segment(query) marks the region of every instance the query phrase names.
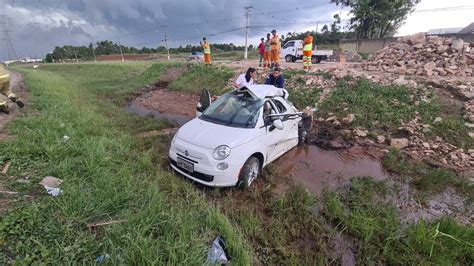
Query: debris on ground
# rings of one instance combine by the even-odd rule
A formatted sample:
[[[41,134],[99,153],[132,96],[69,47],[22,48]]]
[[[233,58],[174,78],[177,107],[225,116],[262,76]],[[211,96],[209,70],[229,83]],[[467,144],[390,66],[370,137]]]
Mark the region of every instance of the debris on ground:
[[[52,176],[46,176],[46,177],[42,179],[39,183],[40,185],[45,186],[52,187],[56,187],[63,183],[63,180],[57,178]]]
[[[70,137],[66,135],[63,136],[63,141],[66,142],[70,139]]]
[[[62,194],[63,194],[63,192],[60,188],[54,187],[44,186],[44,187],[49,195],[54,196],[52,197],[56,197]]]
[[[8,191],[0,191],[0,194],[15,195],[20,194],[18,192]]]
[[[92,224],[89,224],[88,227],[91,232],[98,228],[99,227],[110,225],[116,224],[123,223],[127,222],[127,220],[111,220],[113,221],[101,222],[96,223]]]
[[[230,262],[230,257],[227,250],[224,240],[222,237],[218,236],[213,240],[210,250],[209,248],[207,263],[212,265],[217,264],[229,264]]]
[[[11,163],[9,160],[4,166],[1,172],[4,176],[5,175],[7,174],[9,169],[11,165]]]
[[[63,192],[58,186],[63,183],[63,180],[57,178],[52,176],[48,176],[44,178],[43,179],[43,180],[38,183],[43,186],[46,190],[48,194],[54,197],[61,195]]]
[[[173,128],[165,128],[165,129],[149,131],[140,133],[136,135],[139,138],[146,138],[158,136],[163,136],[172,135],[176,133],[178,129],[177,127]]]
[[[103,255],[97,256],[95,261],[98,263],[103,263],[111,256],[108,254]]]

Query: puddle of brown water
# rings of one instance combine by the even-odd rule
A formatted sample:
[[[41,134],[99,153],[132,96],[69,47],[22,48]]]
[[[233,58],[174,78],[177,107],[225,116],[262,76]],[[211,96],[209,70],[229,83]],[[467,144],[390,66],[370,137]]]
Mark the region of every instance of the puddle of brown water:
[[[378,180],[382,180],[388,177],[381,164],[377,159],[372,158],[367,154],[361,148],[356,146],[350,149],[337,151],[325,150],[313,145],[307,145],[303,146],[298,146],[288,152],[277,161],[278,166],[280,173],[290,173],[295,184],[304,186],[311,192],[315,194],[320,194],[324,188],[333,189],[350,183],[351,177],[364,176],[368,176]]]
[[[161,120],[165,119],[176,123],[180,126],[193,119],[187,116],[178,115],[174,114],[162,113],[156,111],[150,110],[134,102],[132,102],[127,105],[124,109],[125,112],[145,117],[148,116],[152,116],[154,119]]]

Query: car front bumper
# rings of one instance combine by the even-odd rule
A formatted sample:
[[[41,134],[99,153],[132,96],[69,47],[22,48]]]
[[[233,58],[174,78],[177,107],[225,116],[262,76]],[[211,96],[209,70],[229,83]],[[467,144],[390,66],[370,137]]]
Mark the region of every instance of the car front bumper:
[[[238,163],[231,163],[231,160],[226,159],[221,161],[218,161],[212,158],[212,150],[196,146],[177,139],[173,144],[172,142],[169,152],[169,158],[171,167],[177,172],[194,181],[207,186],[220,187],[236,186],[241,167]],[[193,164],[193,171],[191,172],[177,165],[178,158],[179,158]],[[228,163],[229,167],[224,170],[217,169],[217,164],[222,162]],[[184,151],[188,151],[188,156],[186,156]]]

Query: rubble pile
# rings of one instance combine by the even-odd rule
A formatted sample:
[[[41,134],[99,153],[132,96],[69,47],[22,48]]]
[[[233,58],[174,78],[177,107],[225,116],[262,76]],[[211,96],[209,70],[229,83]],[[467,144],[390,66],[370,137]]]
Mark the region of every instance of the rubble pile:
[[[474,48],[472,43],[465,42],[461,39],[448,38],[436,36],[430,36],[426,37],[422,32],[414,35],[399,38],[396,42],[392,43],[385,48],[376,53],[366,62],[362,63],[362,68],[369,71],[381,71],[403,75],[444,76],[474,76]]]
[[[431,160],[440,162],[446,165],[451,165],[463,168],[470,168],[474,167],[474,150],[470,149],[464,150],[451,144],[437,136],[433,139],[426,138],[424,134],[430,132],[432,126],[428,124],[422,124],[420,115],[417,115],[414,119],[400,127],[399,130],[408,136],[404,139],[407,141],[406,149],[410,151],[412,154],[417,155],[421,158],[430,158]],[[436,118],[433,123],[437,123],[442,118]]]

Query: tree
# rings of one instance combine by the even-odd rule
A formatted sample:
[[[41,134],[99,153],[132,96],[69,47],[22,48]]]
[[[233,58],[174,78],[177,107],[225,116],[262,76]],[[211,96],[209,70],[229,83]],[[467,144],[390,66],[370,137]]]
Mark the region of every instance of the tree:
[[[397,29],[402,25],[408,14],[412,12],[416,4],[420,2],[420,0],[330,0],[332,2],[345,7],[350,7],[353,18],[350,20],[351,28],[357,32],[357,38],[378,38],[392,36],[396,33]]]

